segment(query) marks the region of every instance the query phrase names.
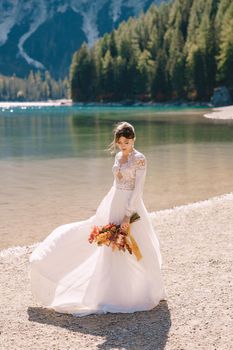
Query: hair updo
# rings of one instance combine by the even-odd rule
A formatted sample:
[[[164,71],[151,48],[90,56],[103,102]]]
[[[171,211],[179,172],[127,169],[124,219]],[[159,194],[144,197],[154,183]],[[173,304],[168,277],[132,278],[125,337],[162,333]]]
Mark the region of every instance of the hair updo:
[[[112,155],[116,150],[116,144],[120,138],[122,136],[128,139],[136,139],[136,135],[134,127],[129,123],[127,122],[118,122],[113,129],[114,139],[109,146],[109,150]]]

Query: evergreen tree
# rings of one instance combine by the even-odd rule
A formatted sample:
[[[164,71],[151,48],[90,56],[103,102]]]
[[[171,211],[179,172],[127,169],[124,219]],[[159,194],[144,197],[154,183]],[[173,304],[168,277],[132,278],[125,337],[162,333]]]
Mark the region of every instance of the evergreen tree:
[[[157,101],[166,101],[167,98],[166,93],[167,95],[168,84],[165,66],[166,68],[166,59],[164,55],[164,52],[161,50],[157,55],[157,59],[154,68],[154,70],[151,81],[151,87],[150,92],[151,90],[151,96],[152,100]]]
[[[193,2],[191,10],[187,39],[185,46],[186,54],[186,70],[189,94],[195,98],[201,100],[205,100],[209,98],[213,90],[215,82],[216,67],[215,56],[215,35],[214,20],[217,8],[217,0],[198,0]]]
[[[115,85],[114,76],[114,65],[110,50],[108,50],[102,60],[102,69],[103,75],[102,79],[103,89],[105,91],[105,95],[108,95],[104,98],[110,99],[114,98],[114,83]]]
[[[79,51],[74,55],[73,60],[71,67],[70,79],[71,83],[71,98],[75,101],[88,101],[94,98],[94,94],[95,72],[95,65],[93,60],[89,52],[87,45],[83,44]]]
[[[118,51],[116,43],[115,35],[115,31],[114,31],[110,34],[109,43],[109,50],[112,58],[113,58],[117,57],[118,53]]]
[[[231,3],[223,18],[223,23],[225,24],[221,27],[220,38],[220,42],[219,53],[217,57],[218,63],[218,73],[217,78],[220,83],[224,83],[231,89],[233,89],[233,3]]]

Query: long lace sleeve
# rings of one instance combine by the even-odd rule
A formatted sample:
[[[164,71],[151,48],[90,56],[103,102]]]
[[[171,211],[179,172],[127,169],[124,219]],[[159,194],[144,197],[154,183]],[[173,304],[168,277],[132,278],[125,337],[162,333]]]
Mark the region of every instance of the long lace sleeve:
[[[136,157],[135,162],[136,173],[135,182],[135,186],[129,199],[128,204],[126,208],[126,216],[130,216],[136,211],[135,209],[135,205],[139,199],[140,198],[142,198],[145,179],[147,167],[147,162],[146,157],[142,154],[140,154],[140,155]]]

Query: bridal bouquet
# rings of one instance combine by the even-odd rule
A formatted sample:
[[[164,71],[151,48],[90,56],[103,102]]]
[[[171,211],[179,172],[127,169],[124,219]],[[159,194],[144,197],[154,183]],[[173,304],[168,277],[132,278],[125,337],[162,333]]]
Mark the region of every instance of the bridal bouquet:
[[[91,243],[95,242],[98,246],[105,245],[111,247],[113,252],[116,249],[120,250],[125,251],[127,250],[130,254],[134,253],[134,254],[139,261],[142,257],[140,250],[137,244],[130,231],[130,224],[141,218],[136,212],[130,218],[129,227],[124,231],[120,226],[113,223],[108,224],[103,226],[96,226],[95,224],[90,233],[88,240]]]

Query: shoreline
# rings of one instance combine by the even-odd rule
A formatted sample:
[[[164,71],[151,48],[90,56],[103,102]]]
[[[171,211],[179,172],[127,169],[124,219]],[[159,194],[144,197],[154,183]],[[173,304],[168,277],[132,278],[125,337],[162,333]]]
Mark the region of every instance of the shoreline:
[[[210,204],[210,202],[215,201],[219,201],[230,198],[233,202],[233,192],[229,192],[221,195],[215,196],[203,200],[187,203],[189,204],[178,205],[170,208],[162,209],[155,211],[149,212],[149,216],[151,217],[152,221],[158,216],[161,215],[159,214],[164,215],[175,212],[177,213],[183,210],[186,212],[193,209],[194,208],[201,208]],[[26,247],[27,248],[33,248],[37,246],[40,242],[40,241],[34,242],[36,243],[20,246],[22,245],[14,245],[6,248],[0,249],[0,258],[1,258],[9,254],[6,252],[16,253],[17,256],[23,254]],[[23,253],[21,253],[21,249],[22,251]],[[232,211],[233,213],[233,208]],[[81,219],[84,220],[86,219]]]
[[[203,117],[211,119],[228,120],[233,120],[233,105],[220,107],[215,107],[209,102],[191,102],[187,101],[167,102],[142,102],[138,101],[134,102],[129,101],[115,102],[74,102],[70,99],[60,99],[56,100],[36,101],[0,101],[0,109],[2,109],[2,112],[15,108],[28,109],[26,108],[35,107],[39,108],[46,107],[62,107],[60,106],[69,107],[108,107],[168,107],[175,108],[173,107],[196,108],[202,108],[213,109],[210,113],[203,114]]]
[[[15,108],[19,107],[23,108],[30,107],[50,107],[65,106],[96,107],[157,107],[187,107],[191,108],[200,107],[212,108],[214,106],[208,102],[191,102],[187,101],[153,102],[152,101],[146,102],[135,101],[135,102],[131,101],[113,102],[74,102],[70,99],[60,99],[58,100],[34,101],[0,101],[0,108],[5,109]]]
[[[17,107],[53,107],[66,105],[68,106],[72,106],[72,100],[68,99],[57,99],[59,100],[55,100],[37,101],[0,101],[0,108],[7,109]]]
[[[231,106],[227,106],[214,108],[213,109],[211,113],[204,114],[204,117],[212,119],[229,120],[233,120],[233,105],[229,105]]]
[[[63,314],[38,306],[31,293],[29,275],[29,264],[28,259],[33,249],[38,243],[28,246],[7,248],[0,252],[0,268],[2,313],[1,318],[2,323],[1,340],[5,347],[13,350],[24,349],[36,349],[45,350],[52,348],[65,350],[77,348],[94,350],[99,349],[139,349],[153,349],[157,348],[166,350],[183,349],[189,350],[202,349],[215,349],[228,350],[233,341],[233,336],[228,330],[232,328],[233,318],[231,310],[233,306],[233,284],[231,275],[233,259],[230,241],[233,224],[233,192],[200,201],[150,213],[151,218],[160,242],[162,257],[162,270],[168,299],[161,301],[153,310],[124,314],[119,313],[99,315],[90,315],[79,318],[68,314]]]

